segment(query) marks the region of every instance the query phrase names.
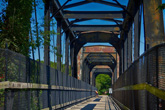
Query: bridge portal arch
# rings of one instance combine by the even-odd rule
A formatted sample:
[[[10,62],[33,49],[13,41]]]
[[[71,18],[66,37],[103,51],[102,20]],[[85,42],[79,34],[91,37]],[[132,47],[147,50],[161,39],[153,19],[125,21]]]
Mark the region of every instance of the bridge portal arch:
[[[90,73],[95,66],[100,65],[106,65],[110,67],[112,72],[114,72],[114,70],[116,66],[116,64],[117,64],[115,59],[111,54],[107,53],[90,53],[90,55],[89,53],[85,59],[84,58],[83,64],[81,77],[83,81],[90,83]]]
[[[101,42],[99,43],[110,43],[116,50],[119,55],[120,55],[120,39],[118,38],[118,34],[116,34],[109,32],[110,33],[106,32],[85,32],[87,33],[83,33],[79,35],[77,39],[73,40],[70,45],[71,45],[71,54],[72,52],[71,57],[72,61],[71,63],[73,76],[77,78],[77,57],[78,53],[83,46],[87,43],[97,42],[97,43]]]

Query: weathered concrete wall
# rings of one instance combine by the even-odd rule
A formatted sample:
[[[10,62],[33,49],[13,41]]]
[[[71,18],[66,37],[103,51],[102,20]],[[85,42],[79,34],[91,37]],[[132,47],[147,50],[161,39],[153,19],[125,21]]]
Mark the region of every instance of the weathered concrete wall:
[[[89,53],[94,52],[99,52],[108,53],[112,53],[112,55],[116,60],[117,58],[117,79],[119,76],[119,58],[118,54],[116,54],[115,48],[111,46],[106,46],[98,45],[96,46],[86,46],[82,48],[81,49],[78,54],[77,59],[77,73],[78,79],[80,79],[81,81],[82,77],[81,79],[82,69],[82,63],[83,61]],[[107,65],[103,66],[99,66],[99,65],[96,67],[101,68],[107,68]]]

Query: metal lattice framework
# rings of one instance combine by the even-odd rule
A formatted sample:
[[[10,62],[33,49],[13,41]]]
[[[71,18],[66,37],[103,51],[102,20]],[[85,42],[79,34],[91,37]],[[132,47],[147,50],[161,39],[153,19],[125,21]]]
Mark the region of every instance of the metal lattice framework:
[[[116,61],[114,57],[109,53],[92,53],[88,54],[88,55],[85,60],[88,64],[91,69],[89,70],[93,69],[94,66],[99,65],[107,65],[111,67],[112,69],[113,70],[116,66]]]
[[[89,86],[90,78],[90,71],[97,65],[108,65],[111,69],[112,77],[116,75],[117,71],[114,69],[118,63],[112,55],[107,53],[90,53],[83,62],[83,81],[77,80],[77,55],[81,48],[87,43],[95,42],[109,43],[115,48],[119,56],[120,62],[119,68],[120,76],[117,80],[114,78],[112,98],[124,109],[132,109],[130,110],[138,109],[142,110],[163,109],[165,108],[165,81],[164,83],[165,75],[165,44],[163,20],[163,14],[161,10],[157,10],[157,7],[162,4],[162,0],[129,0],[127,7],[119,3],[119,0],[112,0],[111,2],[107,0],[83,0],[68,4],[70,0],[66,0],[65,4],[61,4],[61,0],[44,0],[45,9],[44,12],[44,31],[46,32],[50,31],[50,22],[52,18],[55,18],[57,22],[57,64],[57,70],[50,67],[50,46],[44,42],[44,64],[33,60],[7,49],[0,49],[0,89],[2,89],[0,96],[0,108],[5,110],[40,109],[44,110],[47,109],[63,109],[68,105],[77,103],[77,101],[81,101],[94,96],[96,88],[90,85]],[[85,5],[83,4],[96,3],[118,8],[118,10],[88,11],[84,10],[80,11],[74,11],[70,8]],[[61,56],[60,56],[62,48],[61,38],[63,33],[65,33],[65,70],[66,74],[61,74]],[[113,24],[102,24],[98,25],[94,24],[86,24],[82,25],[81,21],[100,20],[110,22]],[[145,39],[144,47],[146,52],[140,57],[140,37],[146,38]],[[69,53],[70,56],[72,77],[68,76],[69,66]],[[96,75],[101,73],[109,73],[101,68],[100,70],[94,72]],[[142,27],[144,27],[144,36],[140,36]],[[44,36],[44,40],[50,40],[50,35]]]
[[[83,80],[89,83],[90,81],[90,73],[95,66],[100,65],[106,65],[110,67],[112,72],[113,70],[114,72],[114,70],[116,66],[116,59],[109,53],[91,53],[87,55],[83,62],[83,68],[84,68],[82,72],[82,80]]]
[[[114,46],[119,55],[120,63],[119,67],[120,75],[124,73],[114,84],[114,91],[113,96],[117,99],[116,102],[121,102],[125,105],[120,105],[124,108],[137,109],[159,109],[160,104],[165,101],[158,101],[158,97],[160,99],[164,99],[160,95],[149,90],[146,86],[154,89],[164,94],[160,89],[162,83],[160,77],[165,77],[161,75],[163,74],[158,75],[158,72],[164,70],[157,67],[161,65],[162,67],[164,61],[160,50],[155,49],[156,56],[149,53],[149,56],[142,58],[138,60],[133,64],[133,56],[135,61],[140,55],[140,40],[141,22],[143,19],[145,34],[144,32],[145,40],[145,51],[157,45],[165,42],[164,35],[163,16],[161,9],[156,11],[156,8],[161,4],[161,0],[129,0],[127,7],[121,4],[120,4],[119,0],[112,0],[111,2],[106,0],[85,0],[74,2],[76,3],[66,4],[71,0],[67,0],[62,6],[58,0],[51,0],[52,4],[52,12],[57,21],[57,32],[61,33],[60,28],[61,26],[63,28],[64,32],[69,33],[67,38],[70,38],[70,52],[71,59],[72,75],[77,79],[77,55],[79,51],[82,46],[89,42],[104,42],[109,43]],[[113,71],[113,66],[112,61],[109,62],[104,59],[98,58],[95,59],[90,57],[83,62],[83,71],[87,74],[83,74],[84,80],[85,82],[89,83],[89,73],[95,65],[106,65],[110,66]],[[108,10],[98,11],[84,11],[86,10],[78,11],[74,11],[70,10],[71,8],[84,5],[84,4],[97,3],[106,5],[112,7],[116,7],[121,10],[114,10],[106,11]],[[90,24],[81,25],[80,22],[84,21],[95,20],[95,19],[112,22],[115,24],[106,25],[102,24],[98,25]],[[60,46],[60,40],[61,36],[59,34],[57,37],[57,53],[61,53]],[[142,89],[136,89],[137,91],[132,91],[132,88],[142,87],[144,86],[145,90],[149,91],[151,94],[146,93],[146,91],[141,91]],[[60,56],[57,59],[57,69],[60,70],[61,69],[60,64],[61,66]],[[152,72],[154,71],[149,72],[148,68],[154,69],[156,67],[154,74],[156,73],[156,76],[152,77]],[[147,60],[152,57],[157,57],[153,60]],[[132,73],[138,73],[138,78]],[[147,85],[148,83],[155,86],[154,87]],[[145,72],[146,77],[144,80],[143,77]],[[139,86],[138,83],[146,83]],[[132,86],[130,84],[138,84]],[[67,51],[66,55],[70,54]],[[142,14],[144,19],[141,18]],[[142,63],[146,60],[145,64]],[[161,57],[158,57],[159,53]],[[143,67],[147,67],[142,70]],[[120,38],[117,36],[120,35]],[[134,40],[134,43],[131,42]],[[161,58],[161,60],[157,59]],[[68,65],[68,63],[65,64]]]

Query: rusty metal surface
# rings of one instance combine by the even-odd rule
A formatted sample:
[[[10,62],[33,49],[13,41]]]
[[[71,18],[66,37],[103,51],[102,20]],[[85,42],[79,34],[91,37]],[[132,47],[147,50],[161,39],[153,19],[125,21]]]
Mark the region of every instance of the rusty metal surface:
[[[144,19],[145,25],[144,23],[145,33],[146,49],[148,49],[152,47],[161,43],[165,42],[164,32],[163,19],[163,15],[162,10],[157,10],[158,6],[161,5],[161,0],[143,0],[144,8]]]
[[[119,18],[123,18],[124,14],[125,14],[124,11],[65,11],[63,12],[64,14],[64,18],[72,18],[81,19],[79,18],[86,19],[104,19]]]

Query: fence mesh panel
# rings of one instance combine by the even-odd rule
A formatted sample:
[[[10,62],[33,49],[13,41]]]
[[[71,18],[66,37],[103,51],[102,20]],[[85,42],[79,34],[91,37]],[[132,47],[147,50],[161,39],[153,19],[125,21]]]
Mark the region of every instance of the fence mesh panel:
[[[129,87],[132,85],[135,85],[145,83],[162,90],[165,90],[165,44],[161,44],[149,50],[140,57],[122,74],[114,84],[113,87],[114,92],[113,93],[113,97],[123,104],[124,105],[132,110],[136,109],[139,110],[154,110],[159,109],[159,106],[160,102],[163,106],[164,104],[164,100],[162,100],[149,92],[145,90],[131,90],[133,89],[125,90],[119,90],[119,88],[125,88],[126,86]],[[164,105],[163,108],[165,108]]]
[[[81,99],[94,96],[94,91],[97,88],[93,87],[91,91],[91,86],[88,84],[82,81],[78,80],[59,71],[49,67],[42,63],[40,63],[24,56],[6,49],[0,49],[0,83],[5,83],[5,81],[9,81],[13,83],[19,83],[17,84],[20,88],[9,88],[0,89],[0,110],[35,110],[49,108],[54,107],[52,108],[63,107],[66,105],[71,104],[79,99]],[[48,87],[47,89],[39,88],[29,89],[31,88],[21,88],[23,86],[19,86],[21,84],[27,86],[27,84],[40,84],[41,87],[43,85]],[[89,91],[85,91],[81,89],[87,89]],[[51,87],[59,87],[55,89]],[[81,90],[74,90],[76,89],[80,89]]]

